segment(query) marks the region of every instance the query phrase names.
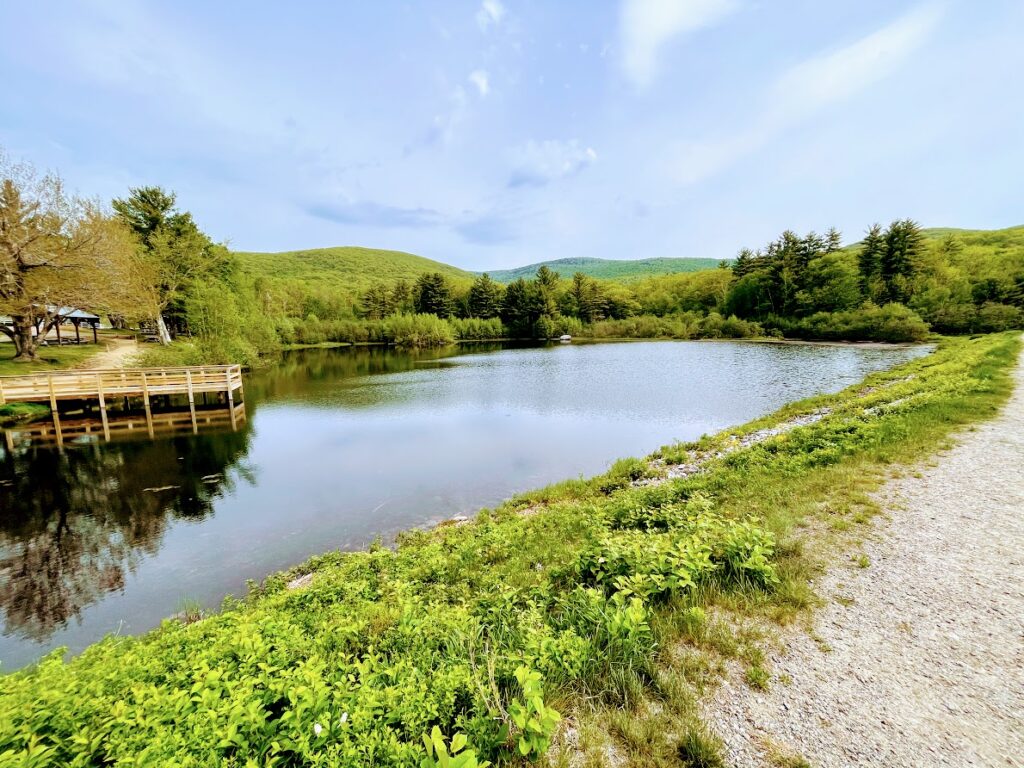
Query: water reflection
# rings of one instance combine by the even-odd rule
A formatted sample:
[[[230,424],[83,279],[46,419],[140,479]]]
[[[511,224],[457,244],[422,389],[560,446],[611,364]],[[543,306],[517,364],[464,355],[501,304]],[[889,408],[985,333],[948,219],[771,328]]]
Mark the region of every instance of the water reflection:
[[[286,354],[278,366],[246,376],[244,409],[235,414],[235,432],[226,410],[199,409],[195,435],[188,410],[153,412],[153,440],[146,425],[112,421],[109,443],[94,420],[63,418],[64,446],[55,443],[46,424],[5,434],[0,446],[0,604],[4,625],[0,656],[4,671],[25,665],[59,644],[76,651],[112,632],[141,633],[180,609],[184,598],[215,608],[227,593],[243,594],[246,583],[328,550],[360,548],[377,537],[492,505],[518,491],[605,469],[617,457],[642,455],[675,439],[688,439],[757,417],[793,400],[821,391],[837,390],[869,373],[921,354],[923,350],[789,347],[727,343],[664,342],[516,348],[494,346],[413,353],[373,348],[311,350]]]
[[[158,552],[166,527],[175,519],[199,520],[213,512],[215,499],[234,490],[236,478],[253,479],[241,462],[248,450],[249,430],[231,432],[232,415],[226,408],[198,412],[199,429],[213,429],[217,434],[191,434],[193,427],[190,412],[154,414],[154,423],[162,439],[150,441],[145,428],[125,428],[132,416],[110,419],[115,442],[101,446],[102,426],[95,420],[82,419],[63,424],[65,450],[54,450],[55,433],[47,424],[7,431],[0,459],[0,608],[4,615],[4,631],[41,642],[107,593],[124,589],[127,574],[133,572],[142,556]],[[244,406],[234,412],[235,423],[245,418]],[[79,436],[68,443],[68,432]]]

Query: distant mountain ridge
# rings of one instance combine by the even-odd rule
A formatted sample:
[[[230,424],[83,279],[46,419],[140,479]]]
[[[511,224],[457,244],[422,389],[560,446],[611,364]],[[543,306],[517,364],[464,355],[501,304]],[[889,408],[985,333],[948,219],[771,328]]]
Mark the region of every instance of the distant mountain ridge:
[[[704,258],[653,258],[634,260],[620,259],[622,260],[584,257],[551,260],[505,270],[488,270],[487,272],[494,280],[504,283],[510,283],[520,278],[531,279],[542,265],[560,273],[562,277],[569,278],[576,272],[581,272],[593,278],[626,281],[636,280],[652,276],[696,271],[715,268],[722,262],[718,259]]]
[[[452,279],[472,280],[475,275],[451,265],[406,252],[350,246],[343,246],[271,253],[263,252],[236,252],[245,269],[257,277],[289,279],[349,291],[361,291],[378,282],[392,283],[399,280],[414,281],[423,274],[439,272]]]
[[[399,280],[413,282],[422,274],[438,272],[455,281],[470,281],[482,273],[466,270],[438,261],[406,252],[350,246],[342,246],[271,253],[259,252],[237,252],[243,268],[255,277],[290,279],[327,288],[359,293],[375,283],[392,283]],[[577,270],[594,278],[630,282],[653,276],[697,271],[716,268],[722,260],[713,258],[654,258],[634,260],[582,257],[550,260],[511,269],[486,271],[495,281],[509,283],[519,278],[532,279],[541,266],[547,266],[569,280]],[[1018,251],[1024,247],[1024,225],[995,230],[980,230],[949,228],[930,228],[922,230],[925,237],[934,241],[953,234],[965,247],[989,248]],[[856,248],[860,242],[851,242],[844,248]]]

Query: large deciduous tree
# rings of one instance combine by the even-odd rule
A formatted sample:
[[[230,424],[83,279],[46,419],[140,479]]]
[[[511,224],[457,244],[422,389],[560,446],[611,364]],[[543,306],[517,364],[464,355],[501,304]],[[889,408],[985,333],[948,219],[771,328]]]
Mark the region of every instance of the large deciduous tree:
[[[0,154],[0,314],[10,317],[9,322],[0,323],[0,330],[14,342],[16,360],[30,362],[38,359],[38,347],[54,325],[62,320],[67,308],[87,309],[96,313],[137,312],[147,301],[142,286],[143,274],[134,237],[118,220],[106,214],[96,202],[67,194],[60,178],[53,174],[40,175],[29,165],[12,163]]]

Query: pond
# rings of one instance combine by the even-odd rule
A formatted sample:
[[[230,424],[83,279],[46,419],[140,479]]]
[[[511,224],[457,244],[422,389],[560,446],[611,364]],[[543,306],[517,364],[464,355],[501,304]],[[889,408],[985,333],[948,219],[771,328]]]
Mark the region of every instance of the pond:
[[[766,414],[791,401],[842,387],[925,352],[924,348],[792,345],[725,342],[635,342],[534,347],[481,347],[418,353],[372,348],[307,350],[287,354],[279,365],[246,377],[244,418],[233,426],[213,418],[211,430],[164,432],[104,442],[93,433],[66,440],[62,450],[50,442],[7,435],[0,451],[0,670],[13,670],[62,645],[74,652],[110,633],[141,633],[190,604],[215,608],[227,594],[244,595],[247,584],[327,550],[361,548],[379,536],[388,541],[399,531],[495,505],[515,493],[571,477],[601,473],[617,458],[644,455],[675,440],[688,440]]]

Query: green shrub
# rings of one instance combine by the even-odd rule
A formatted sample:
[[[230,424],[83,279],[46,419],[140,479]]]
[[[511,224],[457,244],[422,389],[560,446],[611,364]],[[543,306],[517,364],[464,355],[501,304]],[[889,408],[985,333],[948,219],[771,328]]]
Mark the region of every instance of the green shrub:
[[[457,339],[465,341],[493,340],[507,338],[509,334],[499,318],[482,319],[478,318],[451,318],[449,322]]]
[[[418,314],[412,315],[405,314],[391,316],[384,321],[386,330],[386,339],[397,346],[412,347],[426,347],[445,346],[455,342],[455,334],[449,321],[430,314]]]
[[[929,333],[929,327],[916,313],[901,304],[892,303],[881,307],[870,305],[859,309],[832,313],[818,313],[798,320],[773,317],[767,322],[783,331],[786,336],[816,340],[859,340],[889,342],[919,342],[925,340]]]

